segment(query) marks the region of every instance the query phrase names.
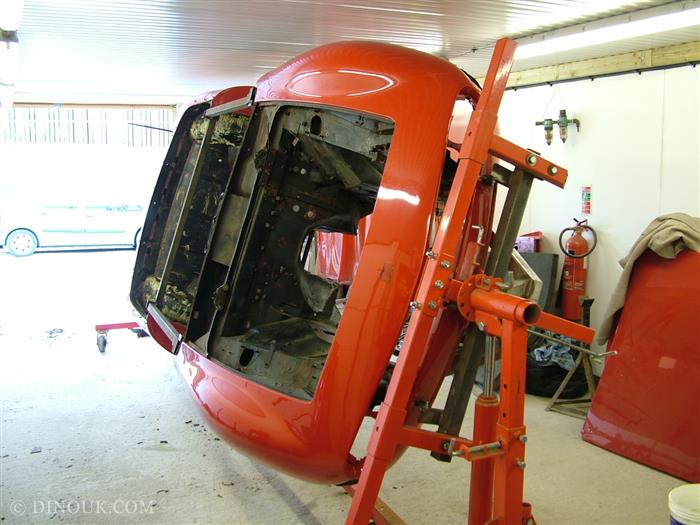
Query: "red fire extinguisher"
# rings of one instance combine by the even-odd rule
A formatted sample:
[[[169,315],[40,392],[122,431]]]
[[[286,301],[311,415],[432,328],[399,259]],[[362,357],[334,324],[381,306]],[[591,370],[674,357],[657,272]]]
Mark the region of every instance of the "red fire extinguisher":
[[[562,230],[559,237],[559,247],[565,255],[562,276],[562,317],[574,321],[580,322],[582,313],[579,297],[585,295],[587,268],[586,258],[595,248],[597,244],[597,238],[595,230],[587,224],[587,219],[580,221],[574,219],[576,225]],[[591,247],[583,235],[584,232],[589,232],[592,238],[592,243]],[[568,231],[572,233],[564,244],[564,237]]]

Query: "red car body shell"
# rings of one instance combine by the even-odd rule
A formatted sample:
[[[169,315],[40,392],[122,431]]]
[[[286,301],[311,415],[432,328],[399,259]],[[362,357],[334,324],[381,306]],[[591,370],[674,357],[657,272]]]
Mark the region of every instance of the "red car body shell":
[[[413,297],[425,258],[446,151],[447,136],[455,100],[462,96],[476,102],[480,90],[462,71],[443,59],[397,46],[377,43],[349,42],[325,45],[302,55],[262,77],[256,87],[255,104],[306,104],[343,109],[384,117],[396,125],[372,216],[361,246],[349,248],[335,270],[345,279],[352,274],[352,287],[312,401],[297,399],[261,385],[204,356],[191,341],[182,342],[176,364],[190,387],[195,399],[216,431],[237,449],[284,472],[316,483],[335,484],[359,477],[361,463],[349,453],[357,433],[393,351]],[[436,318],[431,341],[413,398],[431,401],[443,379],[465,324],[459,313],[447,311]],[[492,185],[478,187],[471,210],[471,218],[464,227],[462,274],[469,272],[474,253],[472,224],[480,224],[490,233],[494,195]],[[156,339],[163,337],[151,318],[148,323]],[[232,98],[215,96],[214,105]]]

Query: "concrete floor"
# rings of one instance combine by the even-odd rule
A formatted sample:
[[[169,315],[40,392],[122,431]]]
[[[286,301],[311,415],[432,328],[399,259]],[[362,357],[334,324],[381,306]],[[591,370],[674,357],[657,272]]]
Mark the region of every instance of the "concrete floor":
[[[342,522],[350,500],[339,488],[307,484],[263,467],[238,454],[206,428],[167,354],[148,339],[138,339],[129,332],[111,332],[106,354],[98,354],[92,324],[130,319],[127,297],[134,252],[37,254],[20,260],[0,253],[0,518],[3,523],[72,523],[337,524]],[[683,482],[583,442],[579,436],[581,421],[544,411],[545,400],[529,396],[527,403],[528,431],[526,493],[539,524],[667,524],[667,492]],[[410,450],[386,477],[381,496],[410,524],[465,523],[468,463],[457,460],[450,464],[436,463],[424,451]]]

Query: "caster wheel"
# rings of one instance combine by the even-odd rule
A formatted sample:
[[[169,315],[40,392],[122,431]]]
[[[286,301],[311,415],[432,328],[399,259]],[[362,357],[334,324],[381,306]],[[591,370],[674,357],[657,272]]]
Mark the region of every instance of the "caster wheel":
[[[107,345],[107,335],[104,333],[101,333],[97,334],[97,339],[96,341],[98,349],[100,353],[105,353]]]

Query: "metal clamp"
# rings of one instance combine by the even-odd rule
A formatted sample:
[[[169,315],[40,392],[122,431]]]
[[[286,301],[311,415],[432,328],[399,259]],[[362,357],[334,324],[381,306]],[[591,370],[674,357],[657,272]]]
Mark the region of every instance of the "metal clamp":
[[[474,456],[482,454],[486,454],[492,452],[502,449],[502,444],[499,440],[495,442],[487,443],[470,447],[469,448],[469,455]]]

